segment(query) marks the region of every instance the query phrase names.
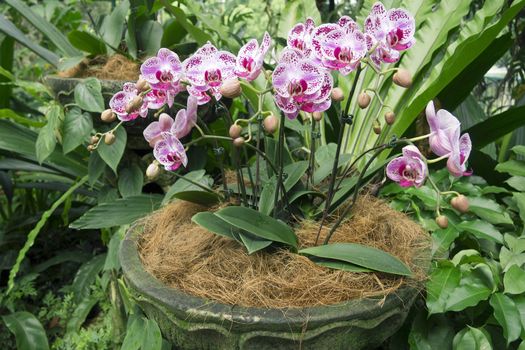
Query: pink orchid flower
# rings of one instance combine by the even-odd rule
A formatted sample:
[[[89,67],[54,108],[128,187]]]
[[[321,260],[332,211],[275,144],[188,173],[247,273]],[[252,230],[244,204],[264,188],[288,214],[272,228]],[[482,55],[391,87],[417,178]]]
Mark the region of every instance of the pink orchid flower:
[[[264,57],[271,45],[271,39],[269,34],[265,32],[260,47],[256,39],[252,39],[243,46],[239,51],[236,62],[235,72],[239,78],[243,78],[249,81],[255,80],[259,75],[262,69]]]
[[[176,92],[171,89],[163,90],[165,89],[153,89],[146,94],[144,99],[148,104],[148,108],[153,109],[158,109],[167,104],[170,108],[173,104]]]
[[[300,110],[308,112],[323,111],[329,108],[331,101],[330,95],[333,84],[332,78],[329,72],[315,64],[312,60],[305,58],[301,52],[295,49],[288,48],[283,51],[277,66],[273,72],[272,79],[273,86],[276,92],[275,97],[276,102],[281,110],[290,118],[295,118]]]
[[[305,57],[309,57],[312,51],[312,45],[311,40],[313,31],[315,27],[315,24],[312,18],[308,17],[304,23],[298,23],[289,31],[287,39],[287,43],[288,47],[297,49],[303,53]]]
[[[110,99],[109,106],[121,121],[130,121],[135,119],[139,116],[143,118],[147,117],[148,109],[148,104],[146,100],[138,110],[128,114],[125,109],[128,105],[139,93],[134,83],[124,83],[122,91],[118,92]]]
[[[359,29],[356,23],[349,16],[342,16],[337,24],[325,24],[318,27],[314,30],[312,37],[312,46],[316,57],[326,68],[338,70],[344,75],[347,75],[357,67],[360,61],[366,54],[368,50],[365,35]]]
[[[144,137],[151,147],[155,147],[155,145],[158,141],[162,140],[162,134],[170,132],[174,121],[167,113],[163,113],[159,116],[159,120],[151,123],[144,129],[143,134]]]
[[[387,11],[381,2],[376,2],[373,6],[371,12],[365,21],[365,32],[371,36],[374,41],[372,47],[377,46],[377,52],[374,52],[372,59],[376,62],[381,61],[389,63],[399,60],[399,52],[394,51],[404,51],[411,47],[415,42],[414,36],[415,28],[415,20],[408,12],[402,9],[391,9]]]
[[[148,59],[140,67],[142,77],[149,83],[152,88],[167,90],[171,88],[177,88],[179,82],[183,75],[182,65],[177,54],[165,48],[161,48],[158,52],[157,56],[152,57]]]
[[[187,101],[187,108],[179,110],[171,127],[170,132],[178,138],[182,138],[188,135],[191,131],[197,121],[197,117],[198,99],[190,95]]]
[[[427,104],[426,111],[426,115],[431,133],[429,137],[429,142],[432,152],[441,157],[448,156],[447,167],[450,173],[457,177],[465,175],[466,176],[470,175],[472,172],[466,170],[466,162],[470,154],[472,147],[470,137],[467,133],[460,136],[460,123],[458,119],[446,110],[442,110],[435,111],[434,103],[431,101]]]
[[[403,187],[408,187],[412,186],[419,187],[424,183],[428,173],[426,162],[418,148],[412,145],[409,145],[402,148],[402,156],[394,159],[389,162],[386,169],[386,173],[389,178]]]
[[[164,166],[166,170],[170,171],[174,171],[178,169],[181,165],[186,166],[188,161],[186,153],[183,145],[175,136],[170,133],[162,133],[162,139],[155,144],[153,153],[158,162]]]
[[[195,96],[202,102],[204,99],[202,93],[210,90],[211,94],[218,100],[222,97],[219,90],[223,82],[232,78],[236,77],[235,73],[236,59],[235,55],[225,51],[219,51],[209,42],[199,49],[190,57],[183,62],[183,67],[186,74],[186,78],[193,87],[187,89],[189,93]]]

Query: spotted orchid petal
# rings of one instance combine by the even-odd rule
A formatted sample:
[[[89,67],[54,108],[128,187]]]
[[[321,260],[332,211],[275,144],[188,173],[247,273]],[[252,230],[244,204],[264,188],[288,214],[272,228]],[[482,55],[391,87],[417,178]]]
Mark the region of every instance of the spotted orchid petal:
[[[162,134],[170,131],[174,122],[174,121],[167,113],[162,113],[159,117],[158,121],[153,122],[147,126],[143,132],[144,137],[151,147],[154,147],[156,143],[162,139]]]
[[[287,39],[287,43],[288,47],[297,49],[307,56],[309,56],[312,50],[311,43],[311,39],[312,33],[315,27],[315,24],[312,18],[307,18],[306,22],[297,24],[289,31]]]
[[[165,48],[161,48],[158,52],[157,56],[152,57],[148,59],[142,64],[140,69],[142,78],[146,80],[153,88],[162,89],[168,89],[178,84],[182,76],[182,66],[177,54]]]
[[[203,105],[207,103],[211,100],[211,96],[207,93],[207,90],[203,91],[200,90],[193,86],[188,86],[187,89],[189,95],[195,97],[197,100],[198,105]]]
[[[439,156],[445,156],[449,154],[454,150],[455,146],[458,142],[460,135],[460,124],[459,120],[446,110],[438,110],[436,114],[434,105],[432,101],[427,104],[426,111],[426,115],[431,134],[429,137],[429,142],[432,152]]]
[[[183,145],[175,136],[170,133],[162,133],[162,139],[155,144],[153,153],[158,162],[164,166],[166,170],[170,171],[174,171],[178,169],[181,165],[186,166],[188,161],[186,153]]]
[[[197,119],[197,115],[198,99],[193,96],[189,96],[187,103],[187,108],[179,110],[176,116],[174,123],[172,124],[170,132],[178,138],[183,138],[189,134],[196,123]]]
[[[464,176],[468,176],[472,174],[472,171],[467,171],[466,164],[471,152],[472,146],[469,134],[465,132],[459,139],[453,150],[450,155],[447,161],[447,168],[452,175],[456,177]]]
[[[419,187],[423,185],[428,174],[428,171],[426,163],[418,148],[412,145],[409,145],[402,148],[402,156],[394,159],[389,162],[386,168],[386,173],[389,178],[403,187],[408,187],[412,186]]]
[[[251,40],[240,49],[236,61],[235,73],[239,77],[251,81],[257,78],[262,70],[264,57],[271,44],[271,39],[268,33],[266,31],[260,46],[255,38]]]
[[[117,116],[119,120],[124,121],[130,121],[135,119],[139,116],[145,118],[148,112],[148,104],[146,100],[137,111],[128,114],[126,111],[128,105],[139,93],[134,83],[124,83],[122,91],[116,93],[110,100],[109,105],[112,110]]]

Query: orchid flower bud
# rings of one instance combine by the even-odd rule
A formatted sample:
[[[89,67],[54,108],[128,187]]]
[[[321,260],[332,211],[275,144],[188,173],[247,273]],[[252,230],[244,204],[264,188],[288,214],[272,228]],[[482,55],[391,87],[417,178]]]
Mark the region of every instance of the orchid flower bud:
[[[236,138],[233,142],[234,146],[237,147],[242,147],[245,141],[244,137],[240,137]]]
[[[135,96],[126,107],[125,110],[126,113],[130,114],[140,109],[144,102],[144,100],[142,96],[138,95],[139,96]]]
[[[364,109],[368,107],[370,103],[371,99],[371,97],[365,92],[363,92],[359,94],[358,99],[358,104],[361,109]]]
[[[90,141],[91,144],[96,144],[100,139],[99,137],[94,135],[95,136],[91,136]]]
[[[272,113],[273,114],[271,114],[263,120],[263,124],[264,128],[268,133],[273,134],[278,128],[279,119]]]
[[[395,119],[396,117],[394,112],[390,111],[385,114],[385,121],[388,125],[392,125],[395,121]]]
[[[141,78],[137,81],[136,86],[137,90],[140,92],[144,92],[151,88],[149,84],[145,79]]]
[[[397,70],[397,71],[393,76],[393,82],[397,85],[405,88],[409,88],[412,84],[412,77],[409,71],[405,69],[401,68]]]
[[[87,150],[90,152],[94,151],[94,146],[91,144],[87,146]]]
[[[378,135],[380,134],[382,130],[380,122],[376,119],[373,124],[373,129],[374,133]]]
[[[156,160],[150,164],[149,165],[146,170],[146,176],[149,180],[153,180],[157,178],[160,173],[160,169]]]
[[[242,92],[239,80],[237,78],[233,78],[228,80],[227,80],[221,85],[220,90],[221,95],[228,98],[233,98],[231,99],[238,97],[242,94]]]
[[[323,116],[322,112],[315,111],[317,112],[313,112],[312,116],[314,120],[318,122],[321,121]]]
[[[469,210],[469,203],[468,198],[463,195],[457,195],[459,196],[453,198],[450,203],[451,203],[452,207],[462,213],[467,213]]]
[[[116,141],[116,137],[114,133],[112,132],[108,132],[110,133],[105,134],[104,140],[105,144],[110,145],[111,145]]]
[[[101,120],[106,123],[110,123],[116,120],[116,115],[113,111],[112,109],[107,109],[101,113]]]
[[[446,229],[448,226],[448,219],[447,217],[443,215],[439,215],[436,219],[436,222],[439,227],[443,229]]]
[[[240,136],[243,128],[236,124],[234,124],[230,127],[229,132],[229,134],[232,139],[236,139]]]
[[[331,97],[333,101],[338,102],[344,100],[344,94],[342,89],[338,87],[334,88],[333,88],[331,92]]]

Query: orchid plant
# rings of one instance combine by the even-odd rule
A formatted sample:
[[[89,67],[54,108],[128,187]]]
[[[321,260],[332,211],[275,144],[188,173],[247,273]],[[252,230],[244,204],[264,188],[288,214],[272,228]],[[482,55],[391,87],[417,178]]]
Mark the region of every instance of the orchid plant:
[[[286,47],[273,59],[263,63],[273,41],[266,32],[260,43],[255,39],[248,41],[236,54],[219,50],[210,41],[182,62],[175,52],[161,48],[156,56],[148,59],[141,65],[141,78],[135,83],[126,83],[121,91],[114,95],[101,119],[107,122],[120,121],[109,132],[95,134],[88,149],[95,150],[102,141],[111,144],[115,139],[116,128],[139,117],[146,118],[152,109],[155,120],[144,131],[144,138],[153,149],[154,160],[145,173],[152,180],[165,168],[204,193],[206,201],[228,203],[216,212],[203,212],[193,216],[193,221],[214,233],[231,238],[246,246],[249,254],[275,244],[297,251],[297,239],[291,226],[300,218],[319,220],[318,245],[323,225],[332,225],[322,245],[298,251],[322,263],[337,261],[336,267],[354,271],[375,270],[409,276],[411,271],[400,261],[386,253],[369,247],[359,246],[356,255],[355,244],[330,244],[330,239],[350,211],[360,191],[384,165],[377,158],[384,150],[402,147],[402,155],[391,160],[386,167],[385,176],[405,187],[420,187],[427,181],[433,184],[427,165],[447,158],[447,168],[454,177],[469,175],[466,164],[471,148],[469,134],[460,135],[460,122],[446,110],[435,111],[433,102],[429,102],[426,113],[431,133],[413,138],[396,138],[350,158],[341,153],[343,125],[353,123],[353,117],[347,113],[353,100],[362,108],[367,108],[372,97],[381,99],[374,89],[365,89],[354,99],[362,70],[369,69],[403,87],[409,88],[412,80],[407,70],[387,67],[398,60],[403,52],[414,45],[415,22],[411,14],[402,9],[387,9],[378,1],[364,22],[364,32],[351,17],[342,16],[337,23],[316,25],[312,19],[296,24],[289,32]],[[188,167],[188,150],[195,144],[212,143],[220,171],[220,186],[211,187],[191,178]],[[340,129],[336,146],[322,143],[326,111],[332,107],[340,112]],[[230,135],[215,135],[199,113],[199,106],[209,105],[207,110],[220,111]],[[302,125],[299,137],[305,143],[292,152],[284,128],[293,121]],[[428,160],[413,143],[427,138],[437,158]],[[250,114],[229,115],[228,101],[239,98]],[[438,197],[456,195],[451,202],[467,211],[466,198],[455,192],[442,192],[434,185]],[[345,76],[353,74],[353,86],[346,92],[333,85],[339,74]],[[385,106],[386,110],[384,128],[377,120],[374,132],[381,133],[395,122],[395,115]],[[271,96],[282,115],[274,114],[265,102],[266,96]],[[229,183],[225,172],[231,168],[236,172],[236,183]],[[174,102],[178,94],[188,96],[185,108]],[[438,225],[447,226],[446,218],[439,214],[439,199],[436,210]],[[356,168],[358,160],[366,160],[364,167]],[[377,260],[387,261],[390,268],[386,269]],[[342,214],[334,215],[334,210],[343,206]],[[202,197],[196,196],[193,200],[202,202]],[[338,254],[346,249],[352,254]],[[173,119],[175,106],[178,110]]]

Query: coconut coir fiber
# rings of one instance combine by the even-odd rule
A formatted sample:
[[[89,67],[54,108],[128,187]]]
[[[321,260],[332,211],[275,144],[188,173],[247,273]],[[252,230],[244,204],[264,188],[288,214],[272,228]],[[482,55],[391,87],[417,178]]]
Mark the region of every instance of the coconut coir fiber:
[[[233,240],[215,235],[198,226],[191,223],[191,215],[206,209],[186,202],[172,203],[143,220],[144,232],[139,241],[139,253],[146,270],[167,285],[193,295],[233,305],[274,308],[305,307],[339,303],[355,298],[385,296],[406,284],[420,286],[425,277],[425,267],[429,261],[424,258],[430,243],[428,234],[418,225],[403,214],[393,210],[384,202],[371,196],[362,196],[352,211],[352,217],[340,226],[330,242],[350,242],[363,244],[385,250],[408,264],[415,276],[408,278],[379,273],[357,273],[334,270],[318,266],[307,258],[283,249],[272,253],[260,252],[248,255],[243,247]],[[313,246],[319,225],[314,222],[304,222],[295,229],[301,248]],[[328,233],[329,227],[324,227],[321,238]]]
[[[105,56],[97,56],[91,59],[85,59],[81,62],[73,67],[64,71],[58,72],[58,75],[65,78],[78,78],[95,77],[100,79],[136,81],[139,78],[140,70],[139,71],[140,63],[130,60],[124,56],[119,54],[116,54],[109,57]]]

